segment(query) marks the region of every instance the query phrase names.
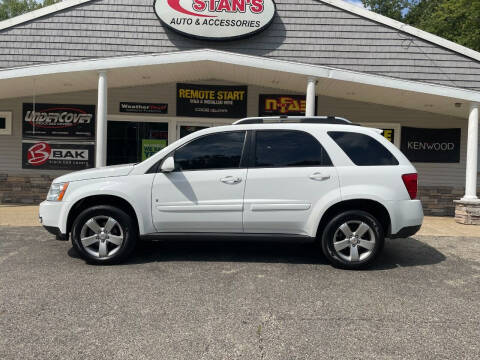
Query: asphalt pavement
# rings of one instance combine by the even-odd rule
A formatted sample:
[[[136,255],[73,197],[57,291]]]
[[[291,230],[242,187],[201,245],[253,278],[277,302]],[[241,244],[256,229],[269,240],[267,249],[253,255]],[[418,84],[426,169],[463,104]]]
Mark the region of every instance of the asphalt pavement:
[[[311,244],[205,242],[187,243],[144,243],[127,264],[106,267],[89,265],[79,258],[68,242],[58,242],[40,227],[0,227],[0,359],[286,359],[480,359],[480,238],[426,236],[388,241],[378,264],[368,271],[349,271],[334,269]]]

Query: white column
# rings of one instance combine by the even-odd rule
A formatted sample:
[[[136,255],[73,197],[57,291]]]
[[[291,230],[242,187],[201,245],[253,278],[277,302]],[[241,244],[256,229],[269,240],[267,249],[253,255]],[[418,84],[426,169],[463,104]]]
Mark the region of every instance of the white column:
[[[478,150],[479,108],[479,104],[473,103],[470,109],[468,129],[467,155],[466,172],[466,188],[465,197],[461,200],[470,201],[478,200],[477,193],[477,172]]]
[[[309,78],[307,83],[306,100],[306,116],[314,116],[315,114],[316,103],[315,105],[316,88],[317,80],[313,78]]]
[[[107,133],[107,110],[108,92],[107,75],[106,71],[100,71],[98,79],[98,94],[97,111],[96,134],[96,156],[95,160],[96,167],[106,166]]]

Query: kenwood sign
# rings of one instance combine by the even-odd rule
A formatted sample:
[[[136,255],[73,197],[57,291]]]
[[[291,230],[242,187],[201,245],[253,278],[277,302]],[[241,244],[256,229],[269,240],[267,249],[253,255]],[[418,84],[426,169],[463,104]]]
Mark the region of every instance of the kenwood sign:
[[[218,40],[229,40],[248,36],[261,31],[270,25],[274,18],[276,11],[276,7],[273,0],[156,0],[154,6],[156,14],[164,24],[172,29],[185,35],[203,39]]]

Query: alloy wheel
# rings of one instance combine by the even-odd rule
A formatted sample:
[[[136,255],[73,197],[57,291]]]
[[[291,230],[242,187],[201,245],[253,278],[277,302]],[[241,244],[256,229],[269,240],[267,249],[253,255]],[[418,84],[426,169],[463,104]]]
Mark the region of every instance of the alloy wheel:
[[[374,249],[376,241],[375,233],[371,227],[364,222],[356,220],[352,220],[346,222],[339,226],[334,235],[333,246],[337,255],[344,260],[350,262],[358,262],[367,259],[372,253]]]
[[[119,222],[112,217],[106,216],[95,216],[86,221],[81,230],[80,237],[80,241],[86,252],[95,257],[101,259],[108,259],[115,255],[120,249],[124,241],[124,232],[122,227]]]

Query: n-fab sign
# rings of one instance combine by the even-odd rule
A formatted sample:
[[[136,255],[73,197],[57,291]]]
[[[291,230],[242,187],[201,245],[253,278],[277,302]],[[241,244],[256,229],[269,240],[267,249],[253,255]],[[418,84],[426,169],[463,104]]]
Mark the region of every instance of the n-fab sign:
[[[156,0],[154,5],[156,13],[163,23],[174,30],[186,35],[198,38],[216,40],[227,40],[237,38],[244,37],[263,30],[271,24],[275,15],[276,7],[273,0]]]

